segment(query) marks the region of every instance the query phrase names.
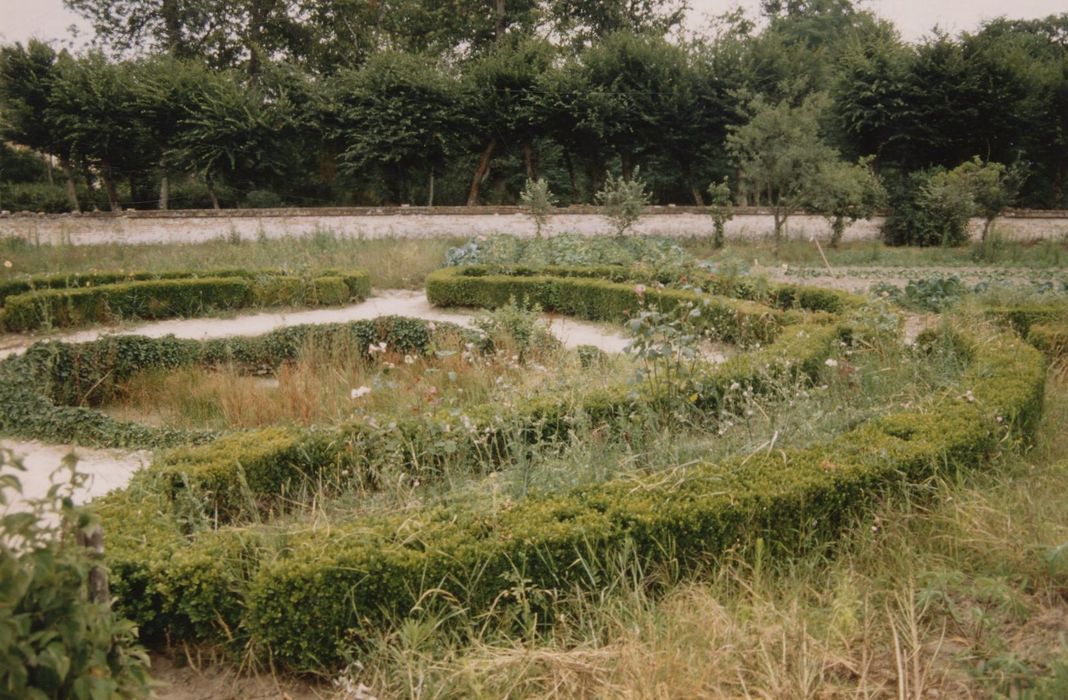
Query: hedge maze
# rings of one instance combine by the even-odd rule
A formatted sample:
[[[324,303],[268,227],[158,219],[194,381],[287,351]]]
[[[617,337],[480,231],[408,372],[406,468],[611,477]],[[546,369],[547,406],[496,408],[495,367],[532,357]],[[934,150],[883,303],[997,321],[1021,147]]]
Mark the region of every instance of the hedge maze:
[[[910,406],[861,422],[824,443],[690,464],[669,482],[654,472],[530,497],[492,511],[445,504],[397,514],[354,515],[317,525],[286,518],[286,496],[312,484],[356,482],[374,490],[381,456],[401,441],[413,454],[442,434],[452,436],[451,465],[466,460],[480,468],[510,459],[516,443],[568,439],[577,420],[623,434],[636,411],[661,399],[653,389],[623,384],[573,396],[541,395],[508,407],[486,405],[373,427],[366,420],[303,429],[281,426],[230,432],[181,431],[114,420],[94,407],[120,381],[138,371],[230,362],[251,369],[278,367],[311,335],[352,337],[360,353],[383,341],[412,353],[432,353],[442,333],[460,334],[477,349],[486,339],[458,327],[393,317],[348,324],[292,328],[255,338],[200,341],[115,337],[84,344],[42,342],[0,364],[0,431],[27,437],[99,445],[163,448],[127,488],[94,502],[105,529],[113,589],[120,611],[137,622],[146,643],[205,643],[262,654],[280,666],[299,671],[339,665],[343,649],[372,629],[443,598],[474,610],[509,604],[513,581],[545,590],[599,587],[602,572],[624,557],[643,567],[671,560],[685,571],[732,547],[760,540],[773,551],[794,551],[834,537],[868,507],[905,484],[921,482],[935,473],[980,468],[1009,440],[1025,445],[1041,415],[1047,363],[1065,353],[1068,330],[1064,307],[990,309],[988,323],[945,326],[964,369],[959,383]],[[435,305],[494,308],[519,299],[552,312],[598,321],[622,322],[642,308],[668,309],[692,303],[694,321],[740,351],[721,364],[701,364],[694,382],[693,408],[712,419],[744,390],[759,395],[783,381],[814,381],[841,347],[863,341],[864,299],[838,291],[691,274],[689,279],[617,267],[520,269],[465,267],[440,270],[427,279],[427,296]],[[5,297],[46,294],[67,295],[86,287],[57,286]],[[225,284],[247,285],[243,294],[257,296],[248,277],[233,276]],[[146,284],[216,284],[211,280],[154,280]],[[133,288],[142,281],[105,282],[94,288]],[[927,332],[915,344],[920,353],[939,334]],[[351,297],[367,291],[339,276]]]

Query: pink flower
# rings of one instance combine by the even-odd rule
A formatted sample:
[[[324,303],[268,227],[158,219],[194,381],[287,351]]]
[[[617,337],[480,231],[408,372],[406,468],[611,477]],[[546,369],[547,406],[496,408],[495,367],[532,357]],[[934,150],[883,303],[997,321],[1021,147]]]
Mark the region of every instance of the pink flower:
[[[645,285],[641,284],[637,284],[635,287],[635,291],[638,296],[642,296],[646,293],[646,289]]]

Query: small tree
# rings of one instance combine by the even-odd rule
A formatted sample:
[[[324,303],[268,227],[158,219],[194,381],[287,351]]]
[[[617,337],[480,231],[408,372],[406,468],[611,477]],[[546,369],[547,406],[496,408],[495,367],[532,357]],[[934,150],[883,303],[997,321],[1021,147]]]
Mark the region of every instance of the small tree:
[[[722,248],[725,242],[725,223],[733,218],[734,213],[728,177],[724,177],[720,183],[711,183],[708,188],[709,200],[708,213],[713,218],[714,232],[714,248]]]
[[[556,203],[556,198],[549,189],[548,184],[544,179],[528,179],[520,195],[521,205],[524,211],[532,220],[536,227],[536,237],[541,238],[542,229],[546,223],[550,212]]]
[[[650,196],[646,189],[646,184],[639,176],[639,168],[635,167],[632,178],[628,181],[622,177],[616,177],[608,172],[603,188],[595,194],[596,202],[603,207],[603,215],[610,223],[615,230],[617,236],[622,236],[639,220],[644,208],[650,201]]]
[[[840,161],[831,161],[823,164],[815,174],[810,183],[809,206],[813,211],[822,215],[829,221],[832,229],[831,247],[838,247],[847,225],[861,219],[868,219],[885,200],[886,192],[870,168],[870,159],[861,159],[858,163],[852,164]]]
[[[954,187],[969,192],[971,200],[970,216],[980,216],[985,220],[982,232],[982,241],[986,240],[995,220],[1014,201],[1023,179],[1018,169],[1009,167],[997,162],[984,162],[977,156],[963,163],[947,173],[946,177],[954,181]]]
[[[758,99],[750,106],[751,118],[747,123],[733,128],[727,138],[727,149],[740,170],[742,179],[772,211],[774,219],[774,238],[779,243],[787,218],[809,202],[813,177],[824,165],[838,161],[838,153],[820,137],[819,128],[824,98],[815,94],[797,108],[786,102],[773,105]]]

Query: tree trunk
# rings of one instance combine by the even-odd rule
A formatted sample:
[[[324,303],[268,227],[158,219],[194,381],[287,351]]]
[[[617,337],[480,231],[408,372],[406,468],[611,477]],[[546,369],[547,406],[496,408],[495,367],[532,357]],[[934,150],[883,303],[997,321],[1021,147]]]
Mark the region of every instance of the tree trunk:
[[[45,159],[47,164],[47,177],[49,185],[54,185],[53,168],[53,157],[51,154],[47,154]]]
[[[109,207],[112,212],[120,212],[121,208],[115,183],[112,174],[112,170],[109,163],[103,162],[101,166],[101,176],[108,199],[109,203]]]
[[[478,204],[479,192],[480,187],[488,172],[493,153],[496,146],[496,138],[493,136],[487,144],[483,151],[477,168],[472,179],[467,200],[467,206],[475,206]]]
[[[534,158],[533,145],[529,142],[525,142],[522,147],[524,160],[526,171],[526,175],[529,180],[537,180],[537,171]]]
[[[60,166],[65,178],[68,198],[74,213],[81,213],[80,205],[78,200],[77,191],[71,167],[69,160],[65,158],[61,158],[60,162]]]
[[[206,174],[205,178],[206,188],[212,203],[212,207],[215,211],[221,209],[218,198],[216,194],[212,177]]]
[[[633,160],[631,154],[628,152],[621,152],[620,155],[621,160],[622,176],[625,182],[629,182],[633,179]]]
[[[110,604],[110,595],[106,569],[101,565],[94,563],[89,572],[87,587],[89,602],[97,604]],[[78,544],[90,551],[89,558],[95,562],[101,561],[104,555],[103,532],[100,525],[96,525],[89,532],[79,529],[76,536]]]
[[[432,208],[434,199],[435,178],[433,170],[431,170],[428,177],[428,191],[427,206]]]
[[[571,197],[571,201],[574,202],[578,201],[579,197],[579,193],[575,169],[573,161],[571,157],[570,151],[565,148],[563,152],[565,164],[569,178]]]
[[[495,9],[496,18],[495,27],[495,39],[498,43],[503,40],[506,27],[506,0],[496,0]]]
[[[169,175],[165,172],[161,174],[158,208],[161,210],[168,210],[169,206]]]
[[[704,206],[705,203],[700,188],[694,183],[692,175],[692,169],[688,160],[680,157],[679,162],[680,172],[686,185],[690,189],[694,202],[698,206]]]

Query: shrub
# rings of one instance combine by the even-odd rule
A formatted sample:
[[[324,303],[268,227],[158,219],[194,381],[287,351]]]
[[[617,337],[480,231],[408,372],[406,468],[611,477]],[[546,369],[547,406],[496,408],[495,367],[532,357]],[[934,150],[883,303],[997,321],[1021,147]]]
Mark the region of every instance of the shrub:
[[[43,499],[21,503],[29,509],[9,512],[0,519],[0,696],[11,698],[128,698],[149,696],[148,657],[137,644],[137,630],[131,623],[114,615],[109,601],[92,601],[86,589],[93,569],[101,566],[99,556],[74,541],[78,532],[88,533],[97,523],[86,510],[71,505],[70,492],[84,480],[71,467],[71,478],[67,487],[54,486]],[[0,451],[0,486],[22,494],[17,472],[22,469],[7,451]],[[8,504],[5,495],[0,491],[0,505]]]
[[[1057,324],[1036,324],[1031,326],[1027,337],[1030,342],[1052,360],[1068,359],[1068,321]]]
[[[595,200],[603,209],[603,216],[608,220],[618,237],[623,236],[640,218],[644,209],[650,203],[650,196],[646,189],[645,182],[639,178],[639,168],[635,167],[632,177],[628,180],[623,177],[617,178],[608,172],[603,188],[595,194]]]
[[[722,248],[725,242],[725,224],[733,218],[732,198],[728,178],[724,177],[722,181],[718,183],[713,182],[708,186],[709,202],[708,211],[713,220],[714,232],[713,244],[715,248]]]
[[[537,237],[541,237],[542,230],[552,209],[556,203],[556,197],[550,192],[547,181],[540,178],[536,180],[528,179],[520,195],[520,202],[525,212],[535,224]]]
[[[959,179],[951,177],[942,169],[911,172],[890,195],[891,212],[884,223],[881,234],[884,241],[889,245],[956,246],[965,243],[968,239],[967,223],[974,206],[969,190]]]

